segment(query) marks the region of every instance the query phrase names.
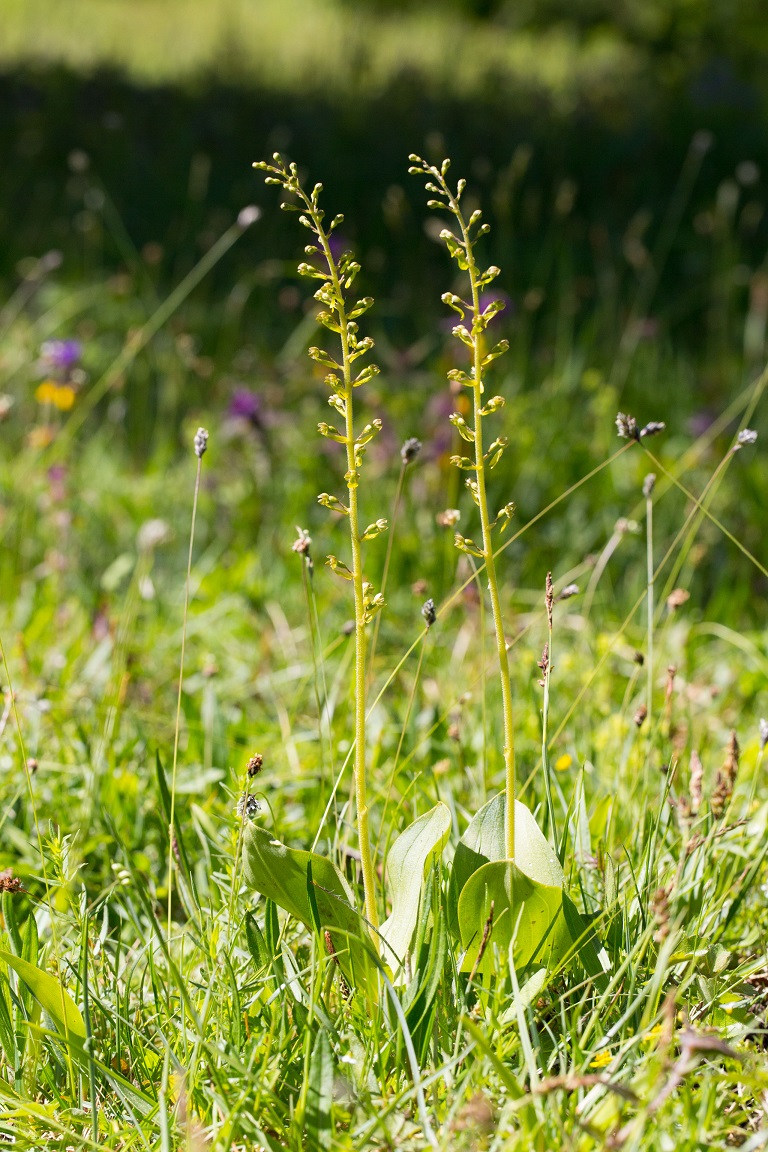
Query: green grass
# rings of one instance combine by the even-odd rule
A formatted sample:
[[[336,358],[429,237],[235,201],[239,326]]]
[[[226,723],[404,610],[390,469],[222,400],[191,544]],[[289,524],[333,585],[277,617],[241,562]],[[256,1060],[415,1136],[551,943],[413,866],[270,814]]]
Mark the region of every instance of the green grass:
[[[535,390],[522,388],[517,368],[547,350],[526,329],[498,389],[507,395],[508,464],[495,472],[491,500],[520,505],[497,562],[512,662],[520,796],[545,824],[538,661],[547,635],[543,581],[551,569],[557,591],[576,581],[581,593],[556,605],[548,725],[554,803],[571,899],[593,925],[610,963],[604,974],[571,957],[552,970],[514,974],[501,956],[495,980],[469,982],[448,939],[445,883],[458,836],[504,779],[492,629],[469,564],[434,517],[454,505],[470,533],[474,508],[449,467],[444,415],[429,408],[452,361],[442,347],[397,380],[385,375],[369,401],[389,424],[366,461],[372,481],[361,493],[363,522],[392,510],[403,438],[419,434],[426,449],[406,476],[372,681],[368,739],[371,822],[380,867],[396,833],[441,799],[453,813],[452,839],[423,900],[412,985],[346,999],[332,960],[314,934],[245,889],[235,808],[250,755],[261,752],[260,821],[286,843],[332,856],[359,892],[348,755],[353,730],[349,609],[321,559],[343,549],[343,533],[314,502],[318,489],[333,491],[337,464],[312,431],[326,411],[322,381],[304,362],[316,328],[300,317],[282,348],[256,352],[236,323],[206,366],[195,347],[217,304],[185,299],[140,353],[126,335],[156,315],[152,293],[122,293],[95,270],[77,285],[55,274],[7,315],[0,346],[4,390],[15,400],[3,427],[0,612],[6,714],[0,724],[0,863],[22,879],[23,894],[4,893],[0,967],[0,1129],[22,1147],[138,1149],[465,1148],[761,1148],[765,1143],[766,854],[768,811],[758,719],[768,711],[761,516],[766,474],[762,441],[730,454],[735,427],[760,426],[764,377],[741,359],[739,313],[720,348],[731,391],[716,402],[723,419],[698,436],[685,431],[695,407],[694,362],[647,343],[632,348],[631,377],[642,423],[665,392],[679,397],[668,432],[644,447],[618,441],[613,422],[621,397],[609,363],[618,336],[571,335],[566,305],[553,319],[561,344]],[[45,449],[29,439],[45,418],[34,398],[39,341],[80,328],[90,379]],[[191,441],[199,422],[209,427],[191,575],[175,810],[179,849],[167,932],[168,787],[171,779],[189,528],[196,464]],[[50,974],[77,1004],[89,1042],[63,1037],[55,995],[43,1011],[18,972],[18,955]],[[639,728],[633,717],[647,700],[646,625],[645,474],[655,471],[652,551],[656,572],[651,717]],[[231,422],[224,409],[234,362],[266,402],[262,429]],[[732,729],[742,745],[734,798],[719,817],[709,809]],[[291,547],[297,523],[310,529],[316,565],[311,583]],[[705,766],[699,814],[686,814],[695,752]],[[420,605],[430,594],[442,611],[425,639]],[[168,528],[152,549],[141,526],[160,517]],[[372,543],[369,562],[378,579],[386,545]],[[613,532],[619,517],[636,519],[639,531]],[[148,413],[156,413],[151,443],[140,444]],[[692,595],[675,609],[666,599],[678,587]],[[106,398],[88,405],[104,379]]]
[[[268,87],[292,91],[309,83],[314,90],[376,92],[404,72],[417,72],[429,86],[448,84],[457,95],[477,92],[490,74],[510,73],[519,84],[548,95],[567,106],[584,87],[588,78],[593,86],[618,91],[641,66],[642,57],[616,37],[600,36],[583,45],[567,29],[538,33],[503,30],[473,24],[458,14],[429,6],[391,15],[363,8],[354,12],[337,0],[221,0],[214,5],[204,0],[141,0],[139,5],[118,0],[75,0],[64,7],[52,0],[7,0],[0,37],[0,63],[57,61],[85,70],[112,65],[143,81],[178,81],[212,73],[223,80],[249,77]]]

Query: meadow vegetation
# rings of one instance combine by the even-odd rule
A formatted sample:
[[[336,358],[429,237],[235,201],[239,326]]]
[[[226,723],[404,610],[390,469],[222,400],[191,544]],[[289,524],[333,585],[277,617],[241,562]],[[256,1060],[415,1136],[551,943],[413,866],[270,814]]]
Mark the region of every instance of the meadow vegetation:
[[[403,193],[371,190],[363,214],[386,213],[397,244],[357,226],[340,174],[269,159],[266,172],[289,205],[301,204],[308,231],[252,173],[246,210],[205,217],[193,181],[174,243],[137,244],[105,177],[84,153],[68,157],[74,223],[57,251],[42,246],[8,272],[0,316],[0,630],[3,702],[0,718],[0,1138],[21,1149],[686,1149],[766,1146],[766,745],[765,366],[768,281],[761,263],[761,171],[748,163],[693,195],[711,140],[701,135],[682,153],[663,208],[584,235],[575,185],[559,177],[548,200],[518,150],[505,171],[442,166],[438,138],[410,142],[428,157],[399,158]],[[32,8],[11,3],[6,48]],[[71,50],[89,51],[84,23]]]
[[[352,20],[349,0],[221,0],[213,6],[202,0],[141,0],[139,7],[125,0],[71,0],[64,9],[53,0],[6,0],[0,38],[0,62],[60,62],[86,69],[112,65],[143,81],[180,80],[227,70],[289,92],[306,86],[354,91],[373,90],[409,70],[418,73],[428,87],[448,85],[456,91],[477,94],[489,77],[515,76],[529,89],[571,104],[589,85],[620,92],[654,67],[656,82],[677,83],[681,74],[703,66],[717,50],[725,54],[743,76],[759,76],[759,61],[767,39],[759,0],[736,0],[727,6],[701,2],[651,0],[618,8],[602,0],[574,4],[556,0],[543,4],[474,0],[368,0],[355,6]]]

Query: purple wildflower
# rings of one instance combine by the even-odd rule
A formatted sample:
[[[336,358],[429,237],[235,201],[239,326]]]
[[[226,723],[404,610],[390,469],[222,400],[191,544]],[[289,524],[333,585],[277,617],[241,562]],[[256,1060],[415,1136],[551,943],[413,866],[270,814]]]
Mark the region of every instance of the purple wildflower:
[[[263,400],[259,394],[245,387],[236,387],[234,391],[228,407],[228,414],[230,418],[245,421],[259,428],[263,423]]]
[[[72,370],[80,361],[82,354],[82,346],[80,341],[71,339],[65,340],[52,340],[44,342],[41,348],[41,355],[44,362],[50,369],[66,373]]]

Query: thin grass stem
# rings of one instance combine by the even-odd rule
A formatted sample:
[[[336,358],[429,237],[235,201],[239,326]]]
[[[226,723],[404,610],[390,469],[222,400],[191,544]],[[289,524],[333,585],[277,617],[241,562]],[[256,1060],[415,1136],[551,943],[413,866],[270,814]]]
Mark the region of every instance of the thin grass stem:
[[[407,468],[407,460],[402,458],[390,521],[380,589],[382,596],[386,596],[386,590],[397,522],[404,485],[405,476]],[[369,678],[373,679],[374,669],[374,663],[381,620],[381,613],[378,613],[374,621],[369,653]]]
[[[554,596],[551,573],[547,573],[545,602],[547,617],[547,643],[541,662],[543,677],[543,692],[542,715],[542,762],[549,826],[549,833],[556,853],[559,853],[557,830],[552,791],[551,768],[549,757],[547,740],[553,651],[553,616]]]
[[[386,817],[390,799],[393,789],[400,760],[400,756],[407,731],[411,713],[420,678],[426,648],[426,644],[421,644],[417,666],[407,704],[406,711],[401,730],[391,772],[385,794],[385,801],[381,819],[380,830],[385,827]],[[380,843],[381,830],[376,846],[377,854]]]
[[[197,444],[201,429],[195,439],[195,447],[197,462],[193,499],[185,587],[176,714],[175,720],[171,783],[167,881],[167,937],[170,945],[172,919],[173,864],[174,860],[176,788],[185,656],[194,542],[203,457],[205,447],[198,451]],[[207,446],[207,433],[204,434]]]
[[[653,733],[653,699],[654,653],[653,649],[654,633],[654,579],[653,526],[653,507],[652,490],[646,494],[646,566],[647,612],[646,691],[647,697],[646,701],[648,733],[648,757],[650,762]]]

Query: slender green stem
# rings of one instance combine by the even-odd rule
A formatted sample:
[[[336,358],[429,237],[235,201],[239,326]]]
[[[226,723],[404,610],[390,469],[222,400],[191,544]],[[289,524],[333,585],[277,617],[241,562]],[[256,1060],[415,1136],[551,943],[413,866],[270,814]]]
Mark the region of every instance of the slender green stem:
[[[405,474],[407,467],[407,461],[403,459],[401,465],[393,504],[380,589],[382,596],[385,596],[392,553],[396,526],[404,485]],[[376,615],[370,645],[369,658],[370,674],[372,678],[374,661],[381,619],[381,614]]]
[[[320,639],[310,564],[307,563],[307,557],[302,557],[302,578],[307,606],[313,665],[313,681],[315,700],[318,715],[319,733],[318,731],[320,758],[322,795],[326,786],[326,761],[324,751],[324,742],[327,729],[331,781],[335,775],[333,759],[333,743],[330,722],[330,717],[326,717],[327,707],[327,690],[321,643]],[[322,700],[320,693],[320,683],[322,683]]]
[[[249,226],[242,218],[226,230],[134,335],[127,340],[122,350],[107,370],[80,399],[56,440],[53,451],[56,457],[63,455],[66,450],[70,450],[74,434],[97,404],[120,380],[141,351],[164,325],[194,289],[244,233]],[[251,222],[259,217],[251,217]]]
[[[702,492],[669,546],[653,573],[654,584],[682,541],[686,537],[684,548],[690,543],[693,532],[698,523],[697,518],[698,509],[702,506],[721,477],[724,469],[733,458],[734,453],[730,450],[717,466]],[[564,730],[607,661],[610,657],[615,645],[625,632],[647,595],[647,588],[640,595],[614,634],[611,640],[587,679],[571,703],[549,743],[551,748]],[[673,582],[669,581],[662,597],[662,603]]]
[[[477,383],[474,389],[476,424],[476,447],[477,477],[484,553],[495,632],[501,683],[504,735],[505,788],[506,800],[505,841],[507,858],[513,861],[515,850],[514,826],[515,822],[514,806],[515,796],[515,759],[513,707],[509,665],[493,548],[490,522],[488,514],[481,432],[482,419],[479,415],[480,401],[480,387]],[[476,365],[481,358],[476,351]]]
[[[461,238],[446,230],[441,233],[451,256],[469,278],[471,298],[468,302],[449,292],[443,299],[464,318],[467,313],[471,316],[471,331],[463,324],[454,329],[454,334],[472,350],[471,374],[451,373],[451,377],[472,389],[474,428],[468,428],[464,419],[457,414],[451,420],[465,439],[474,441],[474,463],[457,458],[453,461],[463,468],[472,468],[476,479],[468,483],[480,513],[482,536],[482,548],[458,537],[456,542],[464,550],[479,557],[485,564],[494,627],[501,686],[504,741],[503,753],[505,768],[505,853],[508,860],[515,860],[515,755],[513,706],[509,664],[492,536],[492,524],[489,516],[486,483],[486,467],[493,467],[506,442],[501,439],[490,446],[488,462],[483,449],[483,417],[504,405],[500,397],[483,407],[484,367],[508,349],[508,342],[502,341],[486,355],[485,328],[502,305],[495,303],[483,309],[480,298],[481,289],[497,275],[499,270],[493,266],[482,273],[475,259],[475,240],[489,230],[484,224],[472,235],[481,218],[481,211],[474,211],[467,220],[459,204],[466,182],[460,180],[454,193],[448,185],[445,176],[449,166],[447,159],[439,169],[415,155],[410,158],[415,165],[410,172],[428,176],[427,191],[442,198],[427,202],[431,208],[447,208],[456,220]],[[503,512],[509,518],[513,509],[509,505]]]
[[[176,785],[184,667],[193,552],[202,463],[202,452],[197,457],[197,465],[193,499],[185,589],[176,715],[175,721],[170,802],[167,884],[167,937],[169,949],[172,923],[172,900],[175,824]]]
[[[670,480],[671,484],[678,488],[688,499],[693,502],[699,512],[711,522],[759,571],[764,576],[768,578],[768,570],[722,522],[707,507],[702,504],[700,499],[678,480],[643,444],[643,448],[650,461]]]
[[[734,451],[729,450],[719,463],[699,497],[694,504],[694,508],[685,523],[686,537],[664,586],[656,610],[657,623],[663,611],[666,598],[676,586],[702,522],[709,514],[709,505],[714,498],[728,468],[735,457]]]
[[[647,671],[647,719],[649,738],[649,756],[653,727],[653,679],[654,657],[653,649],[654,629],[654,569],[653,546],[653,502],[650,492],[646,498],[646,536],[647,568],[647,651],[646,655]]]
[[[480,578],[480,572],[474,558],[470,556],[469,558],[478,592],[479,600],[481,656],[480,669],[480,688],[483,751],[482,768],[482,805],[487,801],[488,765],[488,734],[487,711],[486,658],[486,607],[482,584]]]
[[[483,451],[482,413],[484,338],[478,321],[482,312],[480,303],[479,274],[468,229],[458,203],[449,192],[453,210],[460,227],[468,259],[473,321],[473,403],[477,492],[482,531],[482,552],[485,563],[494,625],[501,684],[503,717],[506,809],[505,818],[505,849],[508,860],[515,860],[515,756],[513,706],[509,664],[494,553],[486,487],[486,464]]]
[[[379,946],[378,927],[379,922],[375,894],[375,877],[371,847],[366,774],[366,616],[358,506],[358,477],[355,442],[352,367],[349,324],[342,287],[326,231],[322,228],[322,219],[310,198],[304,197],[322,246],[334,290],[342,350],[343,392],[345,420],[345,446],[347,462],[348,514],[352,562],[351,566],[354,597],[355,625],[355,736],[354,771],[358,835],[363,879],[365,914],[371,929],[371,936],[377,951]]]
[[[363,881],[365,913],[374,947],[378,950],[378,916],[375,891],[375,877],[370,835],[366,780],[366,626],[383,604],[383,595],[373,596],[371,586],[364,581],[361,544],[386,528],[386,521],[378,521],[361,535],[358,508],[358,490],[360,461],[366,444],[382,426],[377,419],[355,438],[353,389],[379,371],[374,364],[353,379],[353,362],[372,347],[373,340],[358,341],[355,319],[370,307],[372,299],[365,297],[348,310],[345,297],[360,267],[345,254],[336,261],[330,243],[331,233],[343,217],[337,216],[326,229],[323,224],[324,213],[317,201],[323,186],[317,184],[309,195],[302,186],[295,163],[289,165],[275,152],[275,165],[260,161],[254,166],[265,171],[267,183],[276,184],[299,199],[304,211],[299,222],[312,232],[318,243],[305,247],[308,255],[323,255],[328,273],[302,262],[298,273],[324,281],[314,297],[329,309],[318,315],[319,322],[339,336],[342,353],[341,365],[318,348],[310,348],[310,357],[334,369],[327,379],[334,390],[329,402],[344,418],[344,434],[322,423],[318,431],[345,446],[347,469],[345,476],[348,492],[348,507],[322,493],[319,501],[348,516],[351,553],[351,569],[330,556],[329,562],[334,570],[353,583],[355,630],[354,712],[355,716],[354,777],[357,822]]]
[[[391,772],[386,790],[384,794],[384,806],[381,823],[381,830],[384,827],[390,799],[393,791],[403,745],[408,728],[411,714],[420,679],[426,647],[426,639],[429,629],[424,630],[425,643],[421,645],[416,669],[400,734]],[[380,838],[377,842],[377,850],[380,843]],[[384,855],[386,858],[386,844]]]
[[[543,673],[542,736],[542,765],[551,838],[556,852],[558,852],[558,840],[552,791],[551,770],[548,748],[548,728],[551,672],[552,672],[552,657],[553,635],[551,607],[548,612],[548,637],[546,655],[542,660],[544,664]]]
[[[537,513],[531,519],[496,548],[495,555],[500,555],[550,512],[597,475],[610,466],[633,446],[626,442],[600,464],[592,469]],[[382,700],[403,667],[416,649],[421,647],[428,633],[427,629],[422,629],[417,637],[405,651],[380,687],[369,708],[369,716]],[[457,601],[468,586],[479,577],[485,565],[480,564],[465,581],[455,588],[437,610],[437,619],[442,618]],[[335,799],[338,789],[351,757],[351,748],[340,769],[316,833],[312,849],[314,851]],[[450,712],[450,707],[419,740],[419,744],[432,736],[437,729],[446,719]],[[512,639],[512,646],[522,639],[527,629],[528,625]],[[401,767],[407,765],[414,756],[415,748],[405,758]],[[483,692],[485,688],[485,674],[484,669],[479,679]],[[633,614],[646,597],[644,592],[636,605]],[[556,735],[560,734],[563,724]]]
[[[349,487],[349,515],[355,614],[355,754],[354,767],[358,831],[363,877],[366,917],[374,929],[379,926],[375,897],[375,880],[370,841],[369,818],[366,790],[365,738],[366,728],[366,640],[362,564],[358,515],[357,484],[356,479]],[[355,471],[352,388],[349,382],[346,405],[347,457],[350,473]],[[344,351],[345,384],[351,379],[346,345]],[[374,931],[373,938],[376,943],[379,937]]]

